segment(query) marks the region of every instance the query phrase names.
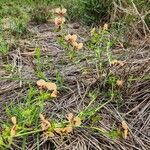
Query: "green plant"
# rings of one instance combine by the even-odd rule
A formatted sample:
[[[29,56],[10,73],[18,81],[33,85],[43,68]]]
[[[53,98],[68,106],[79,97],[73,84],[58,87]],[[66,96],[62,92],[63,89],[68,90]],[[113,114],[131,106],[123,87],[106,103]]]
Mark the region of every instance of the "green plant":
[[[10,137],[10,132],[11,128],[10,125],[8,125],[7,123],[2,125],[3,130],[0,136],[0,148],[3,149],[8,149],[12,143],[12,139],[13,140],[11,136]]]
[[[6,71],[10,73],[13,72],[13,65],[11,64],[7,64],[3,66]]]
[[[114,140],[118,138],[123,137],[123,134],[121,130],[119,129],[113,129],[105,134],[107,135],[107,136]]]
[[[37,49],[36,47],[35,52],[36,66],[36,73],[38,77],[43,79],[47,80],[47,79],[43,71],[43,65],[41,61],[41,51],[38,47]]]
[[[0,54],[7,54],[8,50],[9,52],[9,47],[6,41],[4,41],[1,37],[0,40]]]
[[[87,45],[90,51],[93,51],[93,61],[95,65],[96,63],[96,67],[99,71],[99,77],[102,77],[105,72],[105,67],[109,65],[110,65],[112,59],[112,55],[110,50],[113,45],[115,42],[115,41],[111,36],[110,32],[109,32],[107,28],[105,31],[104,27],[102,28],[97,28],[99,29],[93,28],[91,31],[91,36],[89,41],[87,41]],[[107,24],[104,25],[107,27]]]
[[[11,122],[2,122],[1,125],[2,129],[0,139],[0,148],[8,148],[13,144],[13,140],[15,137],[19,137],[23,138],[25,136],[33,133],[37,133],[41,131],[39,128],[39,115],[42,111],[44,106],[44,101],[51,97],[49,93],[41,92],[38,90],[32,87],[30,87],[27,94],[27,97],[24,98],[23,103],[20,103],[14,106],[14,104],[10,104],[6,109],[7,116],[9,116],[9,118],[14,117],[16,118],[16,123],[15,132],[16,132],[14,136],[11,135],[11,132],[13,125]]]
[[[38,4],[40,5],[36,5],[35,8],[33,8],[31,12],[32,16],[31,17],[32,21],[36,22],[37,24],[44,23],[45,23],[49,20],[50,20],[52,15],[50,10],[51,10],[48,6],[41,4],[43,5]]]
[[[90,25],[94,23],[95,24],[103,22],[109,21],[111,14],[113,6],[113,1],[109,0],[104,1],[102,0],[68,0],[67,2],[64,0],[57,0],[50,2],[55,6],[62,6],[66,8],[67,10],[68,18],[71,20],[77,20],[87,24]]]
[[[82,20],[88,24],[97,23],[99,23],[100,25],[100,23],[109,21],[109,19],[111,15],[112,8],[113,2],[112,0],[104,0],[106,1],[100,0],[82,0],[83,6],[84,6],[83,9],[83,15],[82,13],[83,17]]]
[[[56,80],[57,86],[58,84],[61,89],[64,85],[64,79],[61,74],[59,70],[56,70]]]
[[[27,11],[24,10],[27,8],[20,7],[20,5],[16,3],[16,1],[14,2],[8,2],[6,5],[5,2],[2,6],[2,8],[0,12],[0,15],[2,19],[2,28],[5,32],[5,30],[10,31],[10,34],[14,35],[15,37],[19,37],[25,34],[26,32],[27,34],[27,26],[30,19],[30,17]]]
[[[65,35],[60,36],[62,37],[57,38],[57,42],[65,49],[65,52],[69,59],[69,60],[74,61],[77,56],[77,52],[75,50],[70,44],[65,41]]]

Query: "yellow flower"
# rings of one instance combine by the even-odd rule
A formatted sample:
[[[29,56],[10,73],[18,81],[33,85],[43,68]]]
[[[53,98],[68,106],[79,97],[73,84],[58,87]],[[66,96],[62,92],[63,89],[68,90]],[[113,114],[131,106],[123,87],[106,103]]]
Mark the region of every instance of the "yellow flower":
[[[57,92],[58,94],[57,89],[57,85],[54,83],[50,82],[46,82],[46,85],[47,89],[51,91],[52,90],[53,91],[51,95],[51,97],[57,97]]]
[[[55,135],[53,132],[49,131],[43,131],[42,137],[46,140],[49,138],[53,138]]]
[[[68,113],[67,117],[66,117],[69,122],[70,123],[71,123],[74,116],[73,113]]]
[[[66,127],[62,128],[62,132],[65,133],[71,133],[73,130],[72,126],[68,125]]]
[[[53,137],[55,136],[53,132],[47,132],[48,137],[52,138]]]
[[[50,90],[57,91],[57,85],[54,83],[50,82],[46,82],[45,85],[49,91]]]
[[[45,118],[43,114],[39,114],[40,120],[41,120],[41,124],[40,124],[43,132],[42,136],[47,139],[49,136],[51,138],[55,136],[53,132],[51,131],[49,131],[49,129],[51,126],[50,122],[46,119]]]

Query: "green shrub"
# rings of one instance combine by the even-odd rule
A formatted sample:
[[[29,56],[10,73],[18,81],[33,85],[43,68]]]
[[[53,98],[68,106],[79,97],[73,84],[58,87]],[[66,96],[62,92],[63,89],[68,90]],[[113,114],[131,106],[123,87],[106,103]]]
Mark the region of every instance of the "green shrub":
[[[39,24],[40,23],[46,23],[51,17],[50,8],[44,4],[43,5],[39,5],[35,6],[33,10],[31,11],[32,17],[31,16],[32,21],[33,21]]]
[[[54,5],[52,6],[59,7],[65,7],[67,10],[68,18],[71,20],[75,21],[80,21],[89,25],[93,23],[99,23],[104,21],[108,21],[110,17],[112,8],[113,1],[111,0],[77,0],[67,0],[69,1],[63,0],[56,0],[54,1],[52,0],[48,2]]]
[[[95,23],[108,22],[109,19],[111,15],[112,7],[112,0],[104,0],[106,1],[102,0],[82,0],[83,6],[83,13],[82,17],[83,16],[82,20],[87,23],[90,24]]]

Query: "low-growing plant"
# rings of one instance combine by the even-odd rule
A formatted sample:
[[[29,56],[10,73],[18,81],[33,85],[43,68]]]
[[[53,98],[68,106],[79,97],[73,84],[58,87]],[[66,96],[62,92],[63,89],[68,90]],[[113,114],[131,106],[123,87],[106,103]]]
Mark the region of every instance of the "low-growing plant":
[[[111,0],[104,0],[106,1],[100,0],[82,0],[83,6],[82,10],[83,14],[82,14],[83,16],[82,20],[88,24],[98,23],[98,24],[109,21],[109,20],[111,16],[113,1]]]
[[[2,38],[0,38],[0,54],[7,54],[7,53],[9,50],[9,46],[7,42]]]
[[[47,79],[43,71],[43,65],[41,59],[41,49],[40,48],[36,48],[35,50],[35,54],[36,66],[36,73],[39,78],[46,79],[47,81]]]
[[[109,31],[108,30],[108,26],[106,23],[103,27],[95,28],[94,27],[91,31],[91,36],[89,40],[88,42],[87,40],[87,45],[90,51],[93,51],[94,56],[93,57],[93,61],[96,65],[96,69],[97,67],[99,71],[99,76],[102,76],[104,72],[104,68],[109,65],[111,64],[112,56],[111,52],[111,48],[115,42],[114,39],[111,38],[111,35]]]
[[[11,33],[14,37],[15,35],[15,38],[18,38],[26,34],[27,34],[27,25],[28,21],[27,23],[23,17],[23,19],[13,18],[11,23],[10,26],[10,35]]]
[[[59,70],[56,70],[56,74],[55,72],[56,76],[56,80],[57,86],[58,84],[60,88],[63,88],[64,86],[64,79]]]

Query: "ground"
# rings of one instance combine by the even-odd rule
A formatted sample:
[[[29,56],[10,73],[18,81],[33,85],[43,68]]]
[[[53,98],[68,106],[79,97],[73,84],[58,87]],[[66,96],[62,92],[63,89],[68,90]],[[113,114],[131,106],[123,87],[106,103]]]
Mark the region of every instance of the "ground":
[[[4,124],[10,124],[7,126],[12,126],[11,117],[15,115],[19,125],[19,116],[22,112],[21,108],[29,108],[28,112],[33,107],[40,107],[40,110],[34,112],[38,114],[32,116],[38,118],[30,122],[33,125],[25,125],[24,132],[20,131],[14,136],[13,141],[8,149],[41,149],[46,150],[50,149],[65,150],[112,150],[148,150],[150,146],[150,67],[149,36],[140,40],[133,40],[127,47],[121,43],[110,48],[111,56],[122,61],[123,65],[111,65],[106,63],[107,55],[106,50],[101,57],[104,63],[104,68],[101,72],[93,51],[87,46],[90,35],[90,29],[77,23],[69,24],[65,27],[65,33],[61,31],[56,32],[55,27],[53,23],[45,23],[38,25],[31,22],[28,27],[29,35],[22,38],[10,47],[11,51],[6,55],[0,56],[0,105],[1,133],[5,129]],[[74,129],[73,132],[61,136],[57,134],[53,137],[46,138],[42,136],[43,132],[39,130],[39,125],[34,125],[39,123],[39,116],[38,111],[39,111],[51,122],[60,122],[64,120],[69,112],[82,118],[82,124]],[[48,97],[40,99],[38,94],[45,91],[39,90],[36,84],[38,79],[42,79],[56,83],[59,91],[57,98]],[[69,49],[65,49],[64,43],[61,41],[66,33],[76,34],[84,45],[83,49],[70,54]],[[126,139],[123,137],[124,131],[121,124],[124,120],[127,123],[129,132]],[[115,82],[119,80],[123,81],[123,85],[117,86]],[[27,111],[24,115],[24,120],[20,119],[21,121],[25,121],[28,115],[32,119]],[[29,94],[32,102],[28,107]],[[44,106],[39,102],[44,99]],[[8,144],[7,137],[3,142]]]

